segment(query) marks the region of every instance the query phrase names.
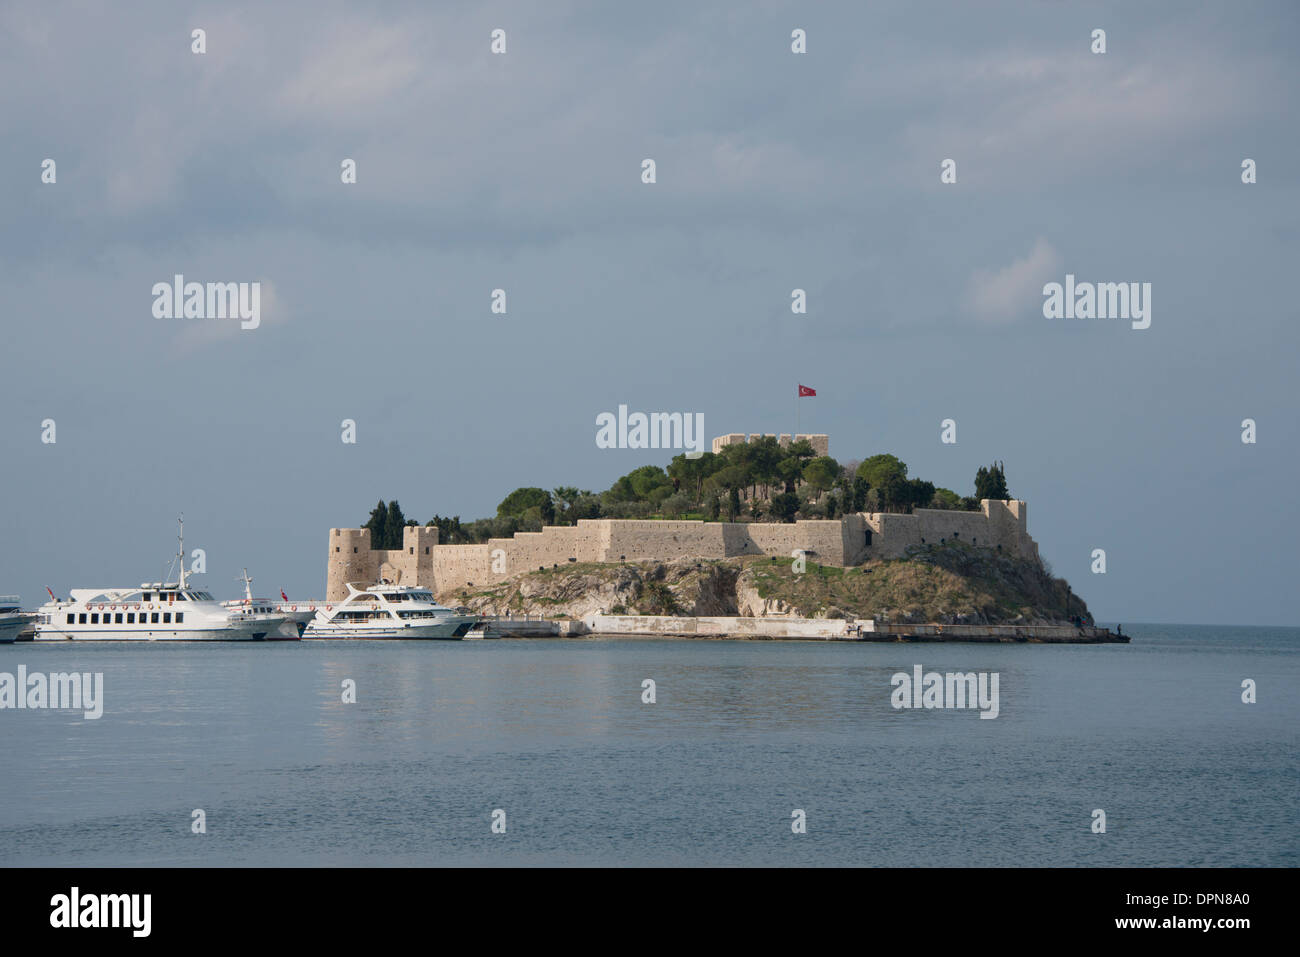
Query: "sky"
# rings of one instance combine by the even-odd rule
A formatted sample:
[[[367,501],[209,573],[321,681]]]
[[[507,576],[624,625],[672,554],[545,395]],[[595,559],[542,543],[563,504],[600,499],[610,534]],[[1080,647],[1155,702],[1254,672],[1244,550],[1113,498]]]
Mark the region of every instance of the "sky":
[[[596,447],[596,416],[619,409],[704,414],[705,433],[824,431],[840,461],[892,452],[917,476],[970,495],[977,467],[999,459],[1043,555],[1103,621],[1295,624],[1296,517],[1298,300],[1289,286],[1300,251],[1298,8],[1292,3],[694,3],[0,4],[0,291],[5,305],[0,406],[0,593],[21,593],[27,606],[71,588],[136,584],[161,577],[176,549],[176,516],[185,514],[187,550],[204,549],[208,590],[233,598],[246,565],[260,594],[323,595],[328,528],[362,525],[377,500],[398,498],[408,518],[489,516],[516,486],[607,488],[617,476],[676,452]],[[178,274],[193,282],[260,282],[260,322],[155,318],[153,286]],[[1044,283],[1150,282],[1152,322],[1044,318]],[[807,313],[791,312],[792,290],[806,290]],[[493,289],[506,290],[506,313],[491,312]],[[1257,182],[1242,183],[1242,160],[1254,159]],[[806,31],[806,53],[791,51],[793,30]],[[944,160],[955,161],[956,183],[940,182]],[[956,421],[956,444],[940,441],[947,418]],[[345,159],[356,161],[356,183],[341,182]],[[819,393],[795,404],[799,382]]]

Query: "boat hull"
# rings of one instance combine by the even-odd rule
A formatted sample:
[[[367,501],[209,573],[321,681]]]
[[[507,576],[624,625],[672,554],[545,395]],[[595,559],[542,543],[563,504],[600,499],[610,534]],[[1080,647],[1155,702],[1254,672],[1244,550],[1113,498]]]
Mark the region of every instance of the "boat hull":
[[[280,626],[276,623],[262,623],[207,629],[164,629],[116,630],[81,628],[74,626],[38,626],[34,641],[76,640],[83,641],[253,641],[264,640]]]
[[[460,640],[480,620],[476,617],[448,616],[434,622],[399,625],[362,623],[350,625],[314,621],[307,626],[304,639],[361,639],[430,640]]]
[[[6,616],[0,617],[0,643],[13,643],[23,631],[31,628],[31,624],[35,619],[35,615],[22,615]]]

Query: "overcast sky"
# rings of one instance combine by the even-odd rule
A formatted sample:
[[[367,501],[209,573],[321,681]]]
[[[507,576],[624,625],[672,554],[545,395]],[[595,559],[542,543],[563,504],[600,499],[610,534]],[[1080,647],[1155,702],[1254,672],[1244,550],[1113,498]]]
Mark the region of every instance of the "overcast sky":
[[[1297,9],[1293,3],[692,3],[18,4],[0,5],[0,292],[4,300],[0,589],[38,605],[44,589],[132,584],[162,575],[183,510],[189,547],[207,551],[206,586],[228,598],[246,564],[263,594],[322,595],[328,527],[361,525],[377,499],[398,498],[409,518],[486,516],[517,485],[607,487],[619,474],[674,453],[597,449],[595,416],[617,410],[703,412],[706,433],[795,431],[795,384],[818,389],[799,409],[802,431],[826,432],[840,460],[891,451],[917,476],[971,495],[976,467],[1000,458],[1043,554],[1103,620],[1294,624],[1297,545],[1297,261]],[[261,282],[261,325],[153,318],[151,288],[179,273],[188,280]],[[1069,273],[1081,281],[1152,283],[1151,323],[1044,319],[1042,286]],[[808,314],[791,314],[792,289],[807,290]],[[1092,549],[1106,549],[1107,574],[1090,574]],[[940,443],[942,419],[957,420],[957,444]],[[507,290],[507,314],[489,312],[494,288]],[[1258,184],[1241,183],[1242,159],[1256,160]],[[357,161],[357,183],[340,183],[343,159]],[[356,420],[356,445],[341,442],[341,420]],[[956,160],[957,183],[939,182],[944,159]],[[1244,418],[1257,421],[1258,443],[1241,442]],[[793,29],[807,31],[807,53],[791,53]],[[193,28],[205,29],[207,53],[191,53]],[[506,30],[506,54],[489,50],[494,28]],[[1093,29],[1106,30],[1106,54],[1091,53]],[[644,158],[656,160],[657,183],[641,183]],[[41,183],[44,159],[56,160],[56,183]],[[56,443],[41,442],[43,420],[56,421]]]

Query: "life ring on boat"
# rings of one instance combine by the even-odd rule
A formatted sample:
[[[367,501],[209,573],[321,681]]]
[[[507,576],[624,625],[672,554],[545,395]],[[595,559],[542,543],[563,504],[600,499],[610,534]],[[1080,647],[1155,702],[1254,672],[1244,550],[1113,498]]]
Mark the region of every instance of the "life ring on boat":
[[[98,610],[102,611],[103,610],[105,609],[105,605],[103,603],[99,603],[101,604],[98,604]]]
[[[327,605],[326,604],[325,609],[327,612],[332,610],[332,606],[331,605]]]
[[[291,611],[295,612],[299,609],[297,609],[297,605],[293,605],[291,609]]]
[[[155,607],[154,606],[153,603],[148,603],[146,607],[151,610]]]
[[[141,606],[138,602],[133,605],[134,610],[139,610]]]

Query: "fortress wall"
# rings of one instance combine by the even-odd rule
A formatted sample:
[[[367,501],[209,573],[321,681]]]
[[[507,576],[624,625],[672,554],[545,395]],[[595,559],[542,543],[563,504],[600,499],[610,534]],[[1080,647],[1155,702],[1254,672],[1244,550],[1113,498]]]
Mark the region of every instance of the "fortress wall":
[[[860,513],[865,525],[872,530],[872,544],[855,560],[899,558],[909,545],[934,544],[957,537],[961,541],[979,546],[1000,547],[1023,557],[1037,557],[1037,545],[1027,533],[1027,512],[1024,502],[983,500],[980,512],[928,509],[917,509],[910,515],[887,513]]]
[[[343,583],[349,581],[375,581],[379,574],[380,554],[370,549],[370,529],[349,529],[331,528],[329,535],[329,548],[327,570],[326,601],[339,601],[348,594]]]
[[[609,540],[604,561],[619,561],[623,555],[627,561],[666,560],[678,558],[721,558],[727,555],[723,523],[708,523],[701,521],[609,520]]]
[[[746,526],[750,538],[762,554],[789,557],[793,551],[800,550],[813,553],[809,556],[814,562],[837,565],[844,564],[843,523],[838,520],[805,520],[790,524],[774,524],[752,523]]]
[[[578,526],[547,526],[544,530],[474,545],[439,545],[437,528],[407,527],[402,550],[371,550],[368,529],[330,529],[326,601],[337,601],[346,595],[345,581],[375,582],[382,576],[402,584],[432,587],[439,595],[492,583],[542,567],[579,562],[604,562],[720,558],[747,555],[789,556],[795,550],[811,551],[814,562],[851,566],[870,559],[900,558],[908,546],[953,538],[979,546],[999,546],[1025,557],[1037,557],[1037,545],[1028,534],[1025,502],[985,501],[980,512],[918,509],[913,514],[857,513],[838,520],[805,520],[790,524],[600,519],[579,521]],[[504,552],[504,568],[494,569],[493,551]],[[866,544],[866,531],[871,530],[871,545]]]
[[[866,533],[868,526],[864,516],[860,514],[850,514],[844,516],[840,522],[841,530],[841,546],[843,557],[843,565],[848,566],[860,564],[864,561],[868,553],[868,546],[866,542]]]
[[[749,533],[750,525],[741,523],[720,523],[722,529],[723,553],[724,557],[728,557],[763,554],[761,548],[753,539]]]
[[[1012,547],[1012,543],[1005,539],[1004,529],[999,523],[990,521],[989,517],[981,512],[946,510],[916,509],[913,513],[919,524],[919,534],[928,544],[956,538],[968,544],[985,545],[1003,544],[1004,548]]]
[[[422,580],[419,584],[431,587],[439,594],[455,589],[466,587],[472,582],[477,586],[500,580],[503,576],[491,572],[491,547],[487,544],[459,544],[455,545],[438,545],[433,549],[432,580]]]
[[[571,558],[579,562],[606,561],[603,547],[605,538],[601,527],[605,520],[580,520],[577,526],[548,526],[539,532],[520,532],[508,539],[492,539],[487,543],[490,550],[502,549],[505,553],[505,573],[493,573],[492,581],[542,567],[567,564]]]
[[[866,526],[872,531],[872,544],[864,550],[864,558],[877,559],[889,559],[901,557],[908,546],[921,544],[921,536],[917,516],[893,513],[860,513]]]

